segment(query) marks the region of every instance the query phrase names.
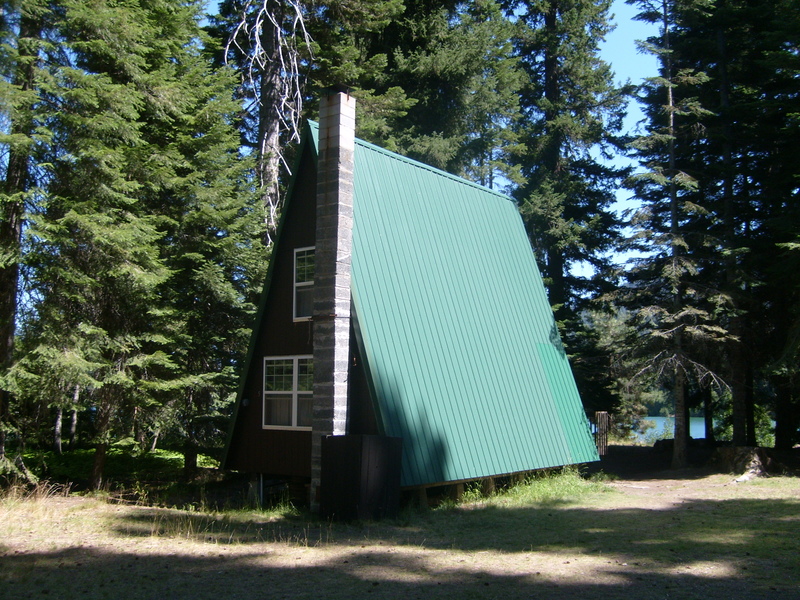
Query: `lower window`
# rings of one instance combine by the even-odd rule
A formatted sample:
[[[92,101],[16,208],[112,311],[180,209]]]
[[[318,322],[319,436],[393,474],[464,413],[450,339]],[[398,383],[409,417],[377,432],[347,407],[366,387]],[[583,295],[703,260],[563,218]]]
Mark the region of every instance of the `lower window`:
[[[286,356],[282,357],[264,357],[264,373],[263,428],[287,428],[310,429],[312,425],[313,379],[313,363],[312,356]]]

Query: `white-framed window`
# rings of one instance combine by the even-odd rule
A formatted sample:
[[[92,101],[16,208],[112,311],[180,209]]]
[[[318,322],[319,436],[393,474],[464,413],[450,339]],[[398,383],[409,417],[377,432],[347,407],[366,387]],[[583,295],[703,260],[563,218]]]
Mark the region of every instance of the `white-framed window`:
[[[291,356],[264,357],[263,414],[262,428],[268,429],[312,429],[313,379],[313,357],[309,355]]]
[[[294,249],[293,322],[312,320],[313,311],[315,250],[313,246]]]

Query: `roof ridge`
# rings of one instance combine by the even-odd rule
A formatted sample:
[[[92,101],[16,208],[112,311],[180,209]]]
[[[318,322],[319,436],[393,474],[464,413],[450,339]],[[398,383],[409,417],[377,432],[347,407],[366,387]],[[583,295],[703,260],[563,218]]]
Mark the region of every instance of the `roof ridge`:
[[[431,172],[460,184],[466,185],[510,202],[516,204],[515,200],[508,195],[471,181],[438,168],[381,147],[357,137],[355,139],[356,144],[394,159]],[[307,122],[311,128],[318,132],[319,127],[318,122],[309,119]]]

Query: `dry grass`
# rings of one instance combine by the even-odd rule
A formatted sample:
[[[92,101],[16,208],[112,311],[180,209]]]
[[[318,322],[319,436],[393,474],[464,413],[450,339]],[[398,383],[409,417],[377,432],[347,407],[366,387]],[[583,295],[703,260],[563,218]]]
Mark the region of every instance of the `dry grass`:
[[[0,520],[4,533],[0,546],[0,598],[195,598],[535,598],[800,598],[800,480],[784,476],[735,484],[730,476],[689,470],[659,478],[592,483],[568,475],[561,482],[535,481],[509,493],[483,499],[474,494],[465,504],[422,513],[408,513],[396,522],[348,525],[319,522],[286,509],[274,512],[229,512],[213,514],[110,504],[100,499],[63,496],[52,490],[25,499],[18,495],[0,500]]]

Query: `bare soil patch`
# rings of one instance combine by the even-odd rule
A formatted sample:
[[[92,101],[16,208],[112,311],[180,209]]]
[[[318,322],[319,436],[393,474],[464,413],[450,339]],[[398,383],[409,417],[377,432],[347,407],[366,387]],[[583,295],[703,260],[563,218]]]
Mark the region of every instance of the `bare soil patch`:
[[[734,476],[697,468],[680,471],[659,470],[647,465],[644,471],[625,473],[606,483],[590,485],[576,497],[551,497],[524,504],[505,500],[475,501],[456,508],[409,514],[394,522],[332,525],[305,517],[275,517],[259,512],[212,514],[113,504],[90,498],[58,497],[24,501],[0,500],[0,598],[113,598],[117,599],[208,598],[550,598],[698,598],[777,599],[800,598],[800,481],[793,477],[773,477],[736,484]],[[604,470],[619,458],[630,471],[637,471],[620,455],[603,463]]]

